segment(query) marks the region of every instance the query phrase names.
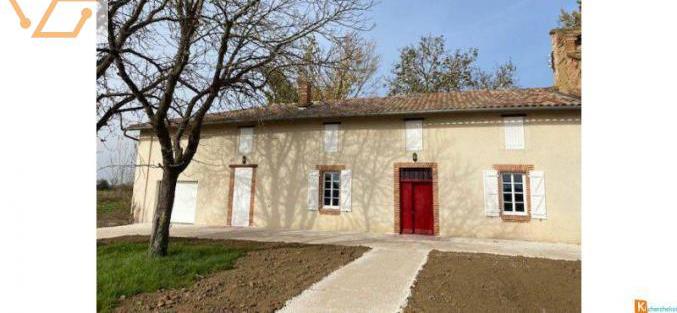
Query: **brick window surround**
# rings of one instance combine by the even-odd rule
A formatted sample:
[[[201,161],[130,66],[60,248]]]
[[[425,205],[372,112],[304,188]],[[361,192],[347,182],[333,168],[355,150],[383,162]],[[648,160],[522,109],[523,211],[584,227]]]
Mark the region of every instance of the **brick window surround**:
[[[400,214],[401,210],[400,203],[400,169],[405,168],[428,168],[432,170],[433,215],[434,223],[434,236],[439,236],[439,209],[438,186],[438,176],[437,163],[427,162],[402,162],[394,164],[394,217],[394,233],[399,234],[400,232],[401,215]]]
[[[254,205],[256,190],[256,178],[257,164],[237,164],[235,165],[228,165],[231,169],[231,173],[229,181],[229,190],[227,212],[227,218],[226,225],[231,227],[232,219],[233,203],[235,175],[235,168],[252,168],[251,196],[250,200],[249,217],[249,227],[254,226],[253,216],[254,214]]]
[[[338,209],[323,209],[324,181],[324,173],[332,171],[341,171],[346,169],[346,165],[338,165],[316,165],[316,168],[319,172],[319,177],[318,182],[319,180],[318,193],[319,191],[318,212],[322,215],[340,215],[342,210]],[[341,202],[341,195],[339,192],[339,206]]]
[[[518,164],[497,164],[493,166],[498,173],[498,181],[499,199],[500,215],[503,221],[510,222],[530,222],[531,218],[530,183],[529,172],[534,169],[534,165]],[[528,215],[517,215],[503,214],[504,207],[503,198],[503,182],[501,174],[506,172],[515,173],[523,173],[525,177],[524,187],[525,207]]]

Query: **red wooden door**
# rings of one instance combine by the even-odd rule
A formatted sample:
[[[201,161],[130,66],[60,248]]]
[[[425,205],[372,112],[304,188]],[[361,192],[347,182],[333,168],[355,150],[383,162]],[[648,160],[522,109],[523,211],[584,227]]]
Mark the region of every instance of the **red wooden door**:
[[[402,234],[425,234],[430,235],[434,234],[434,220],[432,202],[432,176],[429,169],[406,169],[401,172],[400,179],[400,222],[401,228],[400,230]]]
[[[400,204],[401,210],[401,220],[400,218],[401,226],[401,234],[414,234],[414,218],[413,195],[413,190],[414,190],[412,182],[401,182],[400,186],[401,198]]]
[[[425,183],[415,183],[413,190],[414,197],[413,201],[414,211],[414,234],[422,234],[433,235],[433,219],[432,196],[432,183],[427,182]]]

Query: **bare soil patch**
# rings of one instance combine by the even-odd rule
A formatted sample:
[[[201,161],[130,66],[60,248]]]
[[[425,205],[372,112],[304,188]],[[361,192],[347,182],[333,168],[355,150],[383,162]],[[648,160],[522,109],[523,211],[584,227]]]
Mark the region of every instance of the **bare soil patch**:
[[[290,243],[276,243],[230,240],[218,241],[230,248],[246,249],[246,255],[237,260],[233,269],[218,272],[202,277],[198,277],[196,283],[189,287],[141,294],[122,299],[114,312],[273,312],[283,307],[284,303],[340,267],[360,257],[369,248],[322,245],[310,245]],[[147,237],[129,237],[125,240],[147,240]],[[182,239],[199,241],[204,239]]]
[[[483,254],[431,251],[427,263],[419,274],[404,312],[410,313],[417,312],[536,312],[541,313],[564,312],[581,312],[581,261],[567,261]]]

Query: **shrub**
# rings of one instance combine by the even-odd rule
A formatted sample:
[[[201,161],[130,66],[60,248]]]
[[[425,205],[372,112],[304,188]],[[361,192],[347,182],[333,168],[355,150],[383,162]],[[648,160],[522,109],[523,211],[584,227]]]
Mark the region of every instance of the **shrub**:
[[[110,190],[111,188],[110,183],[105,179],[99,179],[98,181],[97,179],[97,184],[96,186],[97,190]]]

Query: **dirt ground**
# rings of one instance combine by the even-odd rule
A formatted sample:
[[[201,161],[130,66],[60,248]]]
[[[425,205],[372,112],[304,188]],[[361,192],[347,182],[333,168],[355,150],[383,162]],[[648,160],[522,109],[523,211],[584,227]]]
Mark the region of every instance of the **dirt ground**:
[[[221,242],[230,247],[239,247],[253,250],[237,260],[233,269],[215,273],[206,277],[202,277],[191,287],[178,290],[165,290],[133,296],[122,300],[114,312],[272,312],[283,307],[286,301],[297,295],[330,273],[361,256],[369,248],[322,245],[312,245],[277,243],[268,243],[229,240]],[[139,240],[148,240],[141,236]]]
[[[404,312],[408,313],[419,312],[533,312],[542,313],[565,312],[581,312],[581,261],[565,261],[484,254],[477,254],[431,251],[428,261],[419,274]]]

